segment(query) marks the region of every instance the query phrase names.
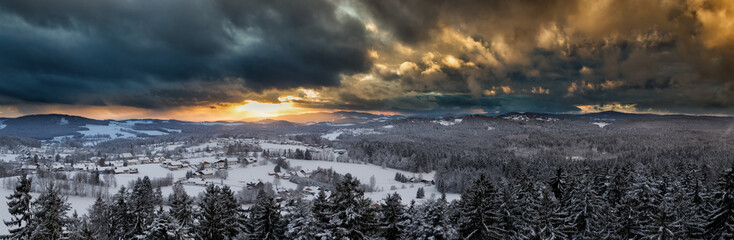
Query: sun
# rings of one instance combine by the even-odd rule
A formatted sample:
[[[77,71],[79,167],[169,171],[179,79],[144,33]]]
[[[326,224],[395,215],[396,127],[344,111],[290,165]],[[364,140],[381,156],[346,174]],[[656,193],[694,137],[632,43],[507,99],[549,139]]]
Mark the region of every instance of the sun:
[[[303,113],[306,109],[294,106],[294,102],[267,103],[259,102],[251,100],[247,100],[241,105],[235,107],[235,111],[247,115],[247,117],[256,118],[261,118],[276,117],[282,115]]]

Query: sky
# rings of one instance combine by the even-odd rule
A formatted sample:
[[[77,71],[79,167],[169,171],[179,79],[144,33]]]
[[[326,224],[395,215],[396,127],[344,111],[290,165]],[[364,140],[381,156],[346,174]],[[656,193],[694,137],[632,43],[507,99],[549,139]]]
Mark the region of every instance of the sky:
[[[147,118],[194,120],[234,120],[316,112],[351,111],[393,114],[491,114],[511,111],[562,113],[609,111],[732,115],[734,106],[734,1],[724,0],[306,0],[291,1],[275,0],[4,0],[0,2],[0,116],[12,117],[30,114],[61,113],[104,119]]]

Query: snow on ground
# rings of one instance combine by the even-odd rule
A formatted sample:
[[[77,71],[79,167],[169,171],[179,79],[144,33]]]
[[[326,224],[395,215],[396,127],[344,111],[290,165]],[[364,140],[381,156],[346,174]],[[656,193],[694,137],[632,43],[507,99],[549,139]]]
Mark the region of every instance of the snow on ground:
[[[162,128],[163,130],[171,132],[181,133],[182,131],[183,130],[177,129],[172,129],[166,128]]]
[[[0,121],[0,129],[2,129],[6,127],[7,125],[2,123],[4,122],[2,121]]]
[[[461,123],[463,119],[454,119],[454,121],[443,120],[443,119],[441,120],[435,120],[431,122],[437,123],[444,126],[449,126],[454,125],[458,123]]]
[[[11,162],[15,161],[19,154],[0,154],[0,162]]]
[[[262,140],[259,144],[261,148],[269,150],[279,150],[277,151],[289,150],[296,151],[294,150],[299,149],[304,150],[308,148],[308,147],[300,145],[294,144],[280,144],[276,143],[262,142]]]
[[[299,167],[308,172],[319,168],[332,169],[341,174],[350,173],[362,183],[369,185],[371,176],[375,177],[375,186],[378,191],[365,193],[365,196],[376,202],[385,198],[387,194],[396,192],[400,194],[404,204],[409,204],[411,200],[424,201],[415,197],[418,187],[423,187],[425,192],[425,199],[430,199],[432,195],[440,198],[440,194],[434,185],[419,183],[402,183],[394,180],[395,173],[399,172],[409,177],[417,177],[421,174],[423,179],[431,180],[435,177],[435,172],[419,174],[368,164],[349,163],[325,161],[288,159],[291,167]],[[268,173],[273,171],[275,165],[269,162],[265,164],[252,164],[246,167],[232,166],[228,173],[227,180],[213,178],[205,180],[211,183],[229,185],[233,191],[240,191],[247,183],[254,182],[273,183],[274,187],[281,189],[296,189],[297,185],[287,180],[281,179],[276,180],[275,176],[269,176]],[[185,177],[187,169],[183,169],[172,171],[164,168],[157,164],[130,165],[129,167],[138,168],[139,174],[118,174],[114,175],[117,186],[109,188],[110,196],[114,195],[122,186],[128,186],[137,179],[148,175],[151,179],[166,177],[170,172],[175,180]],[[95,197],[87,197],[69,196],[67,201],[71,204],[72,210],[68,212],[70,216],[76,210],[79,215],[86,214],[89,208],[95,201]],[[0,188],[0,218],[5,219],[9,216],[7,206],[7,201],[5,197],[11,194],[13,190]],[[205,187],[196,185],[183,185],[189,195],[196,196],[205,191]],[[272,148],[304,148],[304,146],[261,143]],[[164,198],[172,193],[172,186],[161,188]],[[447,200],[459,199],[460,194],[447,194]],[[7,234],[7,227],[0,223],[0,234]],[[186,159],[192,162],[200,161],[211,157]],[[39,193],[31,193],[34,198],[38,197]],[[394,186],[397,190],[389,190]]]
[[[124,122],[118,122],[119,124],[124,125],[131,126],[131,127],[137,124],[153,124],[153,121],[149,120],[128,120]]]
[[[77,131],[86,137],[97,137],[101,135],[107,135],[110,139],[123,138],[132,138],[137,137],[135,133],[156,136],[168,134],[164,132],[153,130],[135,130],[131,128],[128,122],[132,121],[128,121],[124,123],[116,122],[111,122],[107,125],[101,125],[87,124],[83,127],[88,129],[86,130]]]
[[[97,199],[86,197],[69,196],[67,202],[69,202],[71,206],[71,210],[67,214],[72,217],[75,209],[80,216],[87,213],[87,209],[92,205],[93,205],[96,200]],[[9,220],[10,215],[8,211],[8,204],[7,206],[8,199],[5,197],[13,193],[13,190],[2,188],[0,188],[0,217],[3,220]],[[5,224],[0,224],[0,235],[4,235],[9,233],[8,228]],[[38,193],[30,193],[34,200],[41,194]]]
[[[368,164],[361,164],[337,162],[308,160],[301,160],[289,159],[290,166],[295,167],[299,166],[307,172],[315,170],[320,167],[326,169],[330,168],[341,174],[350,173],[363,184],[370,185],[370,177],[375,176],[377,192],[366,193],[365,195],[375,201],[383,199],[390,193],[396,192],[400,193],[403,203],[408,204],[411,200],[422,201],[414,198],[418,188],[423,186],[427,199],[433,192],[440,198],[440,194],[434,185],[428,185],[421,183],[402,183],[393,179],[398,171],[406,176],[418,178],[420,174],[426,180],[431,180],[435,177],[435,172],[419,174],[395,169],[381,167],[376,165]],[[450,200],[459,198],[460,194],[447,194],[447,198]],[[396,186],[397,190],[390,190],[392,186]]]
[[[335,141],[342,133],[342,131],[338,130],[333,132],[332,132],[322,135],[321,137],[331,141]]]
[[[394,128],[394,125],[385,125],[387,126],[383,126],[383,128],[390,129]]]
[[[68,135],[64,136],[58,136],[53,138],[52,141],[59,142],[61,142],[68,139],[71,139],[75,136],[73,135]]]
[[[331,141],[335,141],[340,135],[345,134],[353,135],[355,136],[365,134],[378,134],[382,133],[374,130],[376,129],[368,128],[357,128],[349,129],[351,128],[347,128],[345,129],[339,129],[329,133],[323,135],[320,137],[327,139]]]
[[[122,138],[131,138],[136,137],[133,133],[121,131],[124,129],[130,129],[116,124],[111,123],[108,125],[96,125],[88,124],[82,127],[89,129],[87,130],[77,131],[85,136],[90,136],[90,137],[102,135],[108,135],[111,139]]]
[[[593,122],[595,123],[591,123],[600,127],[600,128],[604,128],[606,126],[610,124],[611,123],[601,122]]]

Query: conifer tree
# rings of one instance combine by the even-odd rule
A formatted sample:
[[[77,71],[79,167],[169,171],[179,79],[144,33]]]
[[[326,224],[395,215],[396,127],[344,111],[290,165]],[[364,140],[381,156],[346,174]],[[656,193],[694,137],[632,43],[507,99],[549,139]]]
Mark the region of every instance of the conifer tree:
[[[262,189],[258,193],[257,200],[250,210],[250,219],[253,230],[250,236],[255,239],[282,239],[284,234],[283,224],[280,218],[280,205],[275,201],[273,197]]]
[[[182,185],[177,183],[173,187],[173,194],[171,198],[171,202],[170,215],[187,231],[191,228],[193,220],[194,210],[193,212],[192,204],[193,200],[189,196],[185,190]]]
[[[112,239],[125,239],[133,237],[133,233],[132,229],[134,226],[134,221],[129,200],[130,197],[127,188],[121,187],[118,193],[113,197],[113,201],[110,206],[110,227],[111,233]]]
[[[186,235],[182,226],[175,221],[170,215],[170,214],[161,208],[156,212],[156,213],[150,226],[146,229],[144,239],[169,240],[181,240],[186,239]]]
[[[142,235],[153,220],[154,216],[155,205],[157,201],[149,177],[146,176],[142,179],[137,179],[133,187],[132,193],[130,196],[130,206],[131,214],[133,217],[133,235]]]
[[[30,194],[32,179],[27,177],[26,173],[23,173],[19,178],[18,182],[14,191],[11,195],[7,196],[8,211],[10,215],[10,220],[5,220],[4,223],[9,229],[9,235],[4,236],[0,236],[3,239],[28,239],[33,231],[29,227],[32,217],[31,203],[32,198]]]
[[[220,188],[212,184],[208,184],[205,193],[199,204],[199,210],[197,216],[198,224],[196,227],[195,231],[197,238],[203,239],[220,240],[225,239],[226,226],[223,224],[222,219],[221,209],[218,198],[220,194]]]
[[[67,212],[70,208],[70,204],[66,202],[66,198],[60,195],[57,187],[51,182],[37,199],[33,202],[34,218],[32,226],[34,227],[31,239],[60,239],[63,235],[63,228],[68,222]]]
[[[501,239],[503,235],[503,229],[500,228],[501,218],[498,210],[500,206],[496,206],[495,198],[497,198],[497,193],[492,183],[482,174],[471,187],[462,194],[460,206],[459,232],[464,239]]]
[[[109,205],[99,197],[98,197],[94,204],[93,204],[89,210],[90,229],[94,238],[97,239],[104,239],[110,236],[114,231],[111,218],[111,210]]]
[[[728,169],[721,177],[718,183],[718,190],[715,195],[715,210],[710,214],[708,223],[706,227],[706,234],[709,239],[734,239],[734,169]]]
[[[243,212],[239,204],[235,198],[233,193],[229,187],[225,185],[221,189],[217,198],[219,203],[218,204],[220,207],[221,220],[224,227],[224,233],[228,238],[232,238],[236,236],[240,232],[243,230],[243,222],[242,218],[244,217]]]
[[[380,230],[382,237],[389,240],[394,239],[399,239],[405,226],[403,222],[407,220],[403,211],[404,207],[401,203],[401,197],[396,193],[388,194],[383,203],[380,212],[381,213],[380,220]]]
[[[318,219],[316,219],[313,208],[309,202],[302,200],[297,200],[294,210],[288,217],[287,225],[285,235],[286,239],[302,240],[319,239],[322,237],[321,232],[321,226]]]
[[[423,199],[425,197],[425,193],[423,187],[419,187],[416,194],[416,198],[419,199]]]
[[[336,184],[331,203],[333,208],[332,209],[331,218],[327,228],[328,232],[333,234],[333,238],[365,239],[369,237],[372,232],[375,228],[375,219],[374,212],[369,206],[371,201],[364,197],[364,193],[360,188],[360,183],[358,179],[353,178],[351,174],[346,174],[340,182]]]

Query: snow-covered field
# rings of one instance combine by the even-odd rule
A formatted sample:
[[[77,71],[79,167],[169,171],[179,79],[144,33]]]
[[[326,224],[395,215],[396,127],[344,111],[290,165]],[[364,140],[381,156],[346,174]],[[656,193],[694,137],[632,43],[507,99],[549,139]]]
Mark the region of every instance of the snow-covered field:
[[[374,201],[378,201],[386,197],[390,193],[396,192],[401,195],[403,203],[407,204],[415,198],[418,187],[424,187],[426,199],[440,195],[435,186],[422,183],[402,183],[394,180],[395,174],[399,172],[409,177],[421,177],[427,180],[432,180],[436,172],[419,174],[367,164],[348,163],[325,161],[288,159],[291,167],[300,168],[308,172],[319,168],[332,169],[341,174],[350,173],[364,184],[370,185],[370,180],[374,175],[376,191],[365,194]],[[267,162],[267,164],[251,164],[247,167],[233,166],[228,171],[228,178],[224,180],[214,178],[205,180],[211,183],[228,185],[235,191],[239,191],[248,183],[261,181],[265,183],[271,183],[279,189],[296,189],[297,185],[287,180],[282,179],[276,180],[275,176],[269,176],[268,172],[273,172],[274,164]],[[152,179],[165,177],[170,173],[176,179],[185,177],[186,169],[171,171],[162,167],[158,164],[130,165],[140,172],[136,174],[120,174],[114,175],[117,186],[109,189],[110,196],[115,194],[121,186],[127,186],[137,179],[147,175]],[[88,209],[96,200],[92,197],[84,197],[70,196],[68,200],[72,206],[71,215],[75,209],[80,214],[86,214]],[[5,219],[9,216],[7,208],[7,201],[5,197],[12,193],[12,189],[0,189],[0,218]],[[205,187],[196,185],[184,185],[184,189],[191,195],[195,196],[205,191]],[[303,146],[274,144],[265,146],[279,148],[304,148]],[[164,198],[172,193],[172,186],[161,188]],[[458,199],[460,194],[446,194],[449,200]],[[7,233],[7,227],[0,223],[0,234]],[[193,162],[208,159],[209,157],[189,159]],[[37,197],[39,193],[33,193],[33,197]],[[397,190],[390,190],[393,186]]]
[[[0,154],[0,162],[12,162],[16,160],[16,158],[20,155],[16,154]]]
[[[140,122],[134,122],[131,124],[132,121],[125,122],[111,122],[107,125],[98,125],[88,124],[83,127],[88,129],[86,130],[77,131],[86,137],[94,137],[103,135],[107,135],[110,139],[125,138],[132,138],[137,137],[136,134],[145,134],[153,136],[165,135],[169,133],[153,130],[135,130],[130,128],[135,124]]]
[[[604,128],[605,126],[610,125],[610,123],[602,122],[593,122],[595,123],[591,123],[600,127],[600,128]]]
[[[328,133],[321,136],[323,138],[333,141],[337,140],[337,138],[343,134],[347,134],[357,136],[357,135],[368,134],[378,134],[382,133],[375,130],[376,129],[368,128],[355,128],[351,129],[339,129]]]
[[[454,119],[453,121],[443,120],[435,120],[432,122],[445,126],[451,126],[462,122],[463,119]]]

